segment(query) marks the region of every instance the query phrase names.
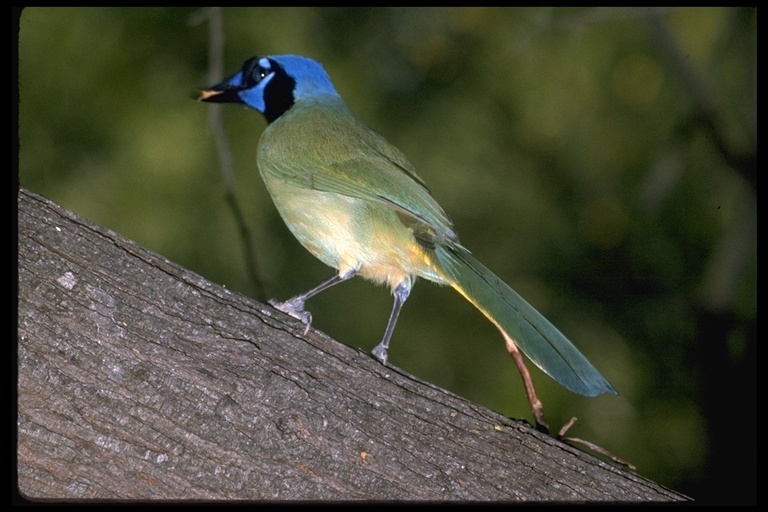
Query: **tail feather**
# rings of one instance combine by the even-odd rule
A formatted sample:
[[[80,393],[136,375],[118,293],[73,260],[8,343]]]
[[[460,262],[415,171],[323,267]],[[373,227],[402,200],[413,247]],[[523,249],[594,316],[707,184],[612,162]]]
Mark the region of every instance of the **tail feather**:
[[[587,396],[594,396],[604,393],[617,394],[616,390],[564,335],[511,288],[475,259],[462,246],[436,246],[435,254],[451,285],[472,303],[501,330],[514,340],[517,345],[540,369],[569,390]]]

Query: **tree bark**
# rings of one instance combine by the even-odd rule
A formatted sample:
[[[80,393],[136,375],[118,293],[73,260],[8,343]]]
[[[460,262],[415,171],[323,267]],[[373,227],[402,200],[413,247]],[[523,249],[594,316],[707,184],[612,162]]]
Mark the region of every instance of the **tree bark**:
[[[222,288],[22,188],[18,195],[18,491],[27,499],[168,500],[439,500],[676,501],[688,498],[542,434],[522,422],[514,421],[421,381],[312,329],[305,335],[303,325],[269,307]]]

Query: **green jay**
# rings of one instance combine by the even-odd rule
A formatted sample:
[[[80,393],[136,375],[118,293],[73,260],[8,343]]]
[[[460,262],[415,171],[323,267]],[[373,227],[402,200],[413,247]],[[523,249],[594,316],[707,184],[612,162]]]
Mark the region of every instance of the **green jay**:
[[[269,122],[258,143],[257,166],[276,207],[291,232],[307,250],[337,273],[317,286],[284,302],[269,301],[272,305],[309,325],[312,316],[303,308],[310,297],[355,275],[390,287],[395,300],[383,338],[371,353],[384,364],[398,315],[418,277],[456,289],[498,328],[522,375],[537,426],[547,431],[542,409],[519,349],[549,376],[571,391],[590,397],[616,390],[565,336],[513,290],[477,260],[460,243],[453,225],[404,154],[356,118],[343,101],[322,66],[313,59],[292,55],[249,58],[235,75],[200,93],[199,101],[243,104],[260,112]]]

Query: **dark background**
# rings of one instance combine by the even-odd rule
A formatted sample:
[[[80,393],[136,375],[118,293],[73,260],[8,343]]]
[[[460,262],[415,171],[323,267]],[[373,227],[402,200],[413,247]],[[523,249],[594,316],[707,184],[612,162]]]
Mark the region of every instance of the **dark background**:
[[[569,434],[594,442],[636,465],[638,473],[703,502],[754,503],[756,474],[756,10],[747,8],[636,9],[624,8],[354,8],[223,9],[219,27],[209,25],[206,11],[191,9],[86,9],[32,8],[18,12],[19,183],[214,281],[257,299],[286,298],[328,277],[332,272],[310,256],[288,233],[269,199],[255,167],[256,143],[266,123],[255,111],[229,105],[223,113],[235,171],[233,179],[257,263],[258,281],[250,278],[236,221],[228,206],[209,119],[212,106],[191,101],[192,92],[221,78],[208,76],[210,35],[223,37],[224,74],[230,75],[252,55],[298,53],[321,61],[353,112],[408,155],[454,222],[464,245],[559,327],[622,393],[590,399],[571,394],[534,369],[534,378],[550,424],[555,430],[573,416],[580,418]],[[390,361],[423,379],[507,415],[531,420],[518,374],[495,328],[453,291],[420,280],[405,307],[390,349]],[[388,291],[355,279],[310,300],[315,326],[349,345],[370,349],[379,341],[392,303]]]

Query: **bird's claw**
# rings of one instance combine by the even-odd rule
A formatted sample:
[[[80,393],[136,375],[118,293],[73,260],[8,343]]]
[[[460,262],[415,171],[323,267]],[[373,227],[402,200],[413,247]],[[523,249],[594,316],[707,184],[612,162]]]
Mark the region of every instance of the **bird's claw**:
[[[268,301],[270,305],[294,318],[300,320],[305,326],[304,334],[306,335],[311,325],[312,320],[312,316],[310,312],[304,309],[304,301],[300,300],[290,299],[283,302],[278,302],[275,298]]]
[[[372,351],[372,355],[383,364],[387,365],[386,364],[388,359],[388,354],[387,349],[381,346],[382,345],[377,345]]]

